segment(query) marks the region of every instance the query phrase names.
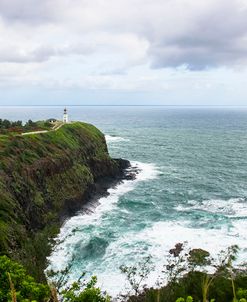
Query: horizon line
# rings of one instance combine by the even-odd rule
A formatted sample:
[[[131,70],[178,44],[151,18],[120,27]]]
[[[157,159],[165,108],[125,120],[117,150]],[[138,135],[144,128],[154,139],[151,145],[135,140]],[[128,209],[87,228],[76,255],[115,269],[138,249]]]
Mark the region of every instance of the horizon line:
[[[0,105],[0,107],[65,107],[63,106],[70,107],[214,107],[228,107],[232,108],[247,107],[247,105],[192,105],[188,104],[184,105],[172,105],[154,104],[155,105],[147,104],[122,104],[118,105],[114,104],[80,104],[82,105],[76,104],[70,104],[72,105],[64,104],[51,105],[49,104],[32,104],[34,105],[28,104],[25,104],[21,105]]]

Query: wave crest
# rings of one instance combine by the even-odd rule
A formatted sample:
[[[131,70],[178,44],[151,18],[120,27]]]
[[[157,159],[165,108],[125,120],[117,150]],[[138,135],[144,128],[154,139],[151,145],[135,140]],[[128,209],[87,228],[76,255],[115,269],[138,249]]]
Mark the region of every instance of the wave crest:
[[[228,217],[247,217],[247,203],[245,199],[241,198],[232,198],[227,200],[219,199],[215,199],[205,200],[201,202],[193,200],[189,201],[186,205],[180,205],[176,207],[176,210],[181,211],[202,211],[217,214],[221,214]]]
[[[108,189],[109,196],[100,198],[97,203],[97,207],[95,204],[91,205],[90,209],[87,207],[86,211],[82,211],[75,216],[66,221],[60,230],[59,234],[55,240],[56,244],[51,255],[47,258],[49,263],[47,271],[52,270],[56,272],[60,271],[66,268],[71,261],[73,261],[74,255],[80,244],[80,242],[86,242],[90,243],[88,247],[95,243],[92,239],[94,235],[99,236],[100,225],[107,219],[106,214],[115,210],[122,211],[122,209],[117,209],[117,204],[120,197],[125,194],[134,189],[138,182],[155,179],[159,174],[157,167],[153,164],[149,163],[131,162],[131,166],[129,170],[133,169],[136,174],[136,178],[133,180],[123,180],[120,184],[113,188]]]
[[[109,135],[105,135],[106,142],[108,143],[123,142],[129,141],[130,140],[122,137]]]

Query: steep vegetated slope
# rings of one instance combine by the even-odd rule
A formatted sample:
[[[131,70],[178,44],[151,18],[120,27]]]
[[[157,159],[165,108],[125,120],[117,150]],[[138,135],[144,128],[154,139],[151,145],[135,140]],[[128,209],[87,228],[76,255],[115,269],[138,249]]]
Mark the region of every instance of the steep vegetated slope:
[[[51,131],[47,133],[24,136],[17,136],[0,138],[0,254],[5,254],[23,263],[30,273],[40,279],[42,276],[45,263],[45,258],[49,252],[50,247],[48,238],[52,238],[57,232],[63,220],[77,211],[97,189],[103,187],[96,184],[103,181],[104,185],[122,175],[124,168],[128,166],[128,161],[111,159],[108,153],[104,135],[92,125],[77,122],[65,125],[56,131]]]

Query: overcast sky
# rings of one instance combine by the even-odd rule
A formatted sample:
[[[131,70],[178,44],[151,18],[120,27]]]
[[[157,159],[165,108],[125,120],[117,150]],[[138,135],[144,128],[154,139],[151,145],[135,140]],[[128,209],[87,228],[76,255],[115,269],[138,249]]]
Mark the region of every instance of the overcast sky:
[[[241,0],[33,0],[0,0],[0,105],[45,104],[53,105],[60,104],[149,104],[178,105],[247,105],[247,0]]]

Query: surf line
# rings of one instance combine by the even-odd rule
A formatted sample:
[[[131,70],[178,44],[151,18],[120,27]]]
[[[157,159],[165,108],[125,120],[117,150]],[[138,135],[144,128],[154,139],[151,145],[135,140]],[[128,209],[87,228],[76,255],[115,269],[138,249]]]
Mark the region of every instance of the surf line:
[[[159,174],[158,168],[152,163],[133,162],[132,160],[131,165],[126,172],[135,176],[123,180],[117,185],[107,190],[108,195],[100,198],[95,202],[90,202],[86,205],[83,208],[78,214],[68,219],[61,228],[59,234],[55,240],[55,245],[51,254],[47,259],[49,264],[46,270],[47,272],[51,270],[54,272],[58,272],[64,270],[73,259],[73,252],[76,246],[81,239],[81,233],[80,231],[91,226],[100,225],[104,213],[109,212],[117,208],[117,204],[120,197],[133,190],[139,182],[151,180],[157,178]]]

